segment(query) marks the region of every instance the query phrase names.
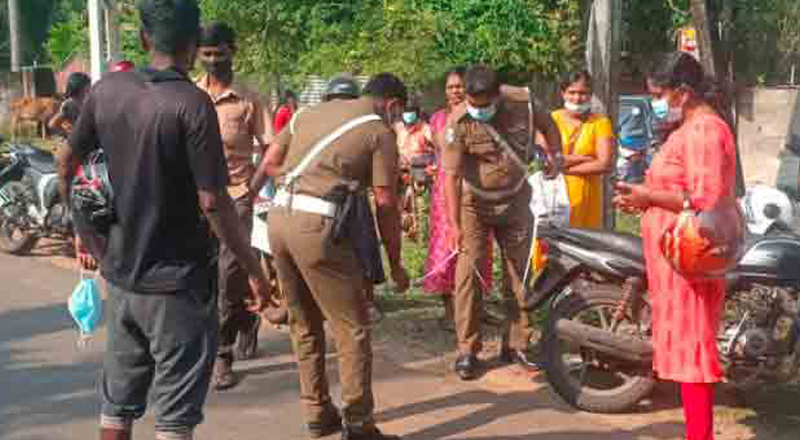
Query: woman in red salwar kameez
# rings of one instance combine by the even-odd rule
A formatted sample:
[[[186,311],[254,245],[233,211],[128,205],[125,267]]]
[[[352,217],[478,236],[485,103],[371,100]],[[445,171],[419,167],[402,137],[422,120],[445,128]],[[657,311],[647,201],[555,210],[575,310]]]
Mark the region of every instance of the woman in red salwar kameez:
[[[713,440],[713,416],[714,384],[721,381],[723,375],[716,344],[725,295],[723,279],[688,279],[675,272],[659,250],[659,239],[681,211],[684,193],[696,209],[709,209],[722,199],[733,197],[735,181],[735,152],[733,136],[727,125],[704,98],[707,83],[701,65],[686,53],[672,53],[658,64],[648,79],[648,87],[653,97],[654,112],[671,124],[674,129],[655,157],[644,185],[618,184],[616,202],[624,209],[644,211],[641,224],[653,321],[654,370],[659,378],[680,383],[686,423],[687,440]]]

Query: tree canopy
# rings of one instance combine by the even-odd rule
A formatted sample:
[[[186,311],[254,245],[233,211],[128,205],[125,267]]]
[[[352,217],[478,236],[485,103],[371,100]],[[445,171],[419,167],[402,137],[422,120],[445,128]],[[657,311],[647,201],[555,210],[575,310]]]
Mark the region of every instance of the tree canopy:
[[[239,36],[237,70],[262,82],[280,82],[298,85],[308,74],[331,75],[342,71],[368,75],[383,71],[395,71],[413,86],[428,83],[452,66],[483,62],[497,67],[511,79],[530,77],[531,72],[546,78],[582,65],[587,11],[590,0],[198,0],[205,20],[223,20],[234,26]],[[730,51],[735,53],[736,72],[749,81],[785,78],[789,67],[800,58],[800,3],[795,0],[707,0],[711,11],[718,11],[725,5],[735,12],[724,24],[731,32]],[[30,54],[44,63],[47,57],[59,66],[73,52],[88,53],[86,0],[26,0],[21,2]],[[675,30],[691,22],[688,0],[643,1],[623,0],[625,50],[634,55],[675,49]],[[131,7],[122,16],[124,57],[138,61],[144,60],[136,36],[138,18]],[[136,0],[122,0],[117,2],[130,5]],[[7,30],[0,45],[7,41]]]

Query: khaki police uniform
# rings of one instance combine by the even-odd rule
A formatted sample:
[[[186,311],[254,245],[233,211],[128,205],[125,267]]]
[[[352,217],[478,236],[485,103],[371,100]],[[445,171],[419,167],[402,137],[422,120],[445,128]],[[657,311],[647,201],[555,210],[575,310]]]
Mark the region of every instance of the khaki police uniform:
[[[529,115],[527,107],[501,102],[495,116],[486,125],[465,115],[455,126],[444,152],[443,165],[446,173],[460,177],[463,183],[461,198],[461,252],[458,258],[455,279],[455,320],[459,349],[462,355],[476,354],[482,349],[480,328],[483,303],[483,282],[477,268],[487,267],[487,247],[490,234],[494,235],[502,252],[504,267],[504,290],[507,319],[506,330],[510,349],[526,349],[532,332],[532,323],[529,316],[519,308],[525,296],[523,279],[530,249],[532,218],[529,208],[531,189],[525,181],[526,175],[488,130],[490,124],[526,164],[529,160]]]
[[[195,81],[197,86],[209,94],[217,112],[229,177],[228,193],[234,201],[236,211],[247,236],[251,234],[253,209],[252,198],[248,197],[248,185],[256,171],[252,155],[263,153],[257,146],[267,147],[273,138],[269,114],[256,97],[234,82],[216,95],[211,95],[209,77],[205,74]],[[233,358],[233,348],[239,333],[247,333],[257,322],[257,316],[247,310],[245,301],[252,297],[248,279],[248,275],[230,248],[220,242],[218,263],[219,279],[218,277],[220,328],[218,355],[230,364]]]
[[[330,405],[329,387],[325,371],[325,336],[323,320],[327,320],[338,347],[344,421],[351,426],[371,423],[374,404],[372,388],[372,356],[368,310],[363,294],[364,272],[350,240],[343,240],[337,245],[328,239],[332,223],[332,217],[309,212],[298,196],[307,196],[318,201],[338,185],[347,182],[358,182],[361,188],[369,186],[395,186],[398,166],[398,154],[395,135],[382,121],[371,121],[358,126],[345,133],[321,152],[291,186],[290,202],[280,203],[271,210],[268,218],[270,243],[280,283],[287,299],[290,331],[301,379],[301,397],[308,407],[310,420],[319,420]],[[298,112],[292,121],[277,137],[277,143],[285,152],[285,159],[281,172],[284,176],[296,168],[320,140],[355,118],[374,113],[372,102],[366,98],[352,101],[331,101]],[[285,177],[277,179],[280,186],[285,184]]]

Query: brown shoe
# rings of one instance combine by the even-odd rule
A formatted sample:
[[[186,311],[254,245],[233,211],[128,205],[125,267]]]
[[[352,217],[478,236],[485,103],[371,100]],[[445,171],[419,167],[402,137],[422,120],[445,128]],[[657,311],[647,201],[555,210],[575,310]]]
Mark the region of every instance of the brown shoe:
[[[237,385],[237,381],[232,369],[232,361],[229,360],[222,357],[218,357],[215,363],[214,367],[213,386],[214,390],[219,391],[229,389]]]

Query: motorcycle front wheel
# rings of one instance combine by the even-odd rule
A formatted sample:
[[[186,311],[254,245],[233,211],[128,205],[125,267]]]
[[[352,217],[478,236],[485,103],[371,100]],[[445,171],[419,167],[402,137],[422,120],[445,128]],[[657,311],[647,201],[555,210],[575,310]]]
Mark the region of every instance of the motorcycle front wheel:
[[[575,290],[559,301],[550,312],[543,348],[546,358],[545,368],[548,381],[555,391],[569,404],[584,411],[599,413],[620,413],[629,411],[652,391],[655,381],[649,367],[624,362],[602,353],[598,353],[559,337],[555,324],[560,319],[566,319],[607,330],[621,333],[628,337],[640,332],[642,325],[634,320],[630,310],[626,311],[624,319],[615,326],[611,325],[616,307],[625,300],[623,292],[614,286],[604,286],[592,285],[585,289]]]
[[[29,253],[34,247],[39,239],[37,235],[25,227],[21,217],[27,215],[26,188],[21,182],[12,181],[5,184],[0,190],[11,199],[11,202],[0,210],[0,250],[6,253],[17,255],[23,255]]]

